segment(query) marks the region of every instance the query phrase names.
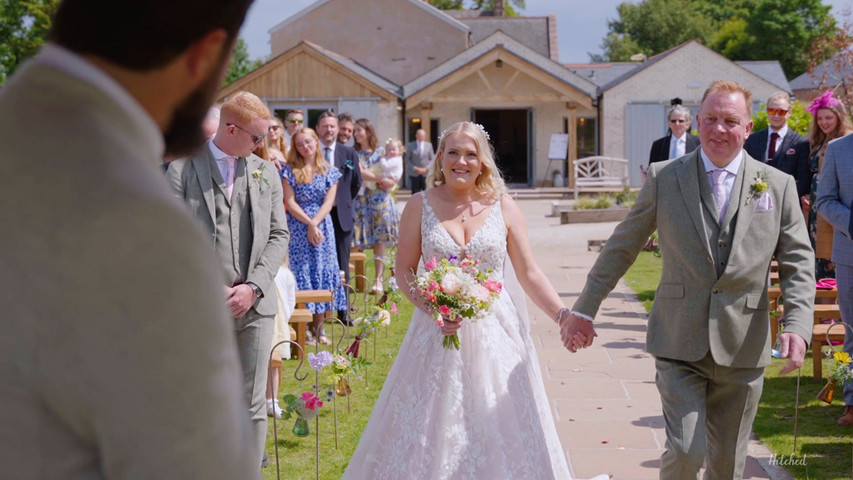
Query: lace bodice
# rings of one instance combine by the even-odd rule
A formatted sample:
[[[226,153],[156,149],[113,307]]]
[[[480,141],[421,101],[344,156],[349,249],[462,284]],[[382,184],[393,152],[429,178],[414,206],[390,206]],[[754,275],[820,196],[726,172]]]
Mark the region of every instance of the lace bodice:
[[[421,244],[422,256],[425,262],[434,256],[440,259],[451,255],[460,256],[465,253],[472,258],[479,260],[481,269],[492,269],[496,280],[503,281],[503,269],[506,256],[506,237],[507,231],[502,215],[500,201],[491,206],[484,223],[477,230],[464,247],[459,245],[449,234],[436,216],[428,202],[426,192],[422,192],[423,212],[421,222],[422,239]]]

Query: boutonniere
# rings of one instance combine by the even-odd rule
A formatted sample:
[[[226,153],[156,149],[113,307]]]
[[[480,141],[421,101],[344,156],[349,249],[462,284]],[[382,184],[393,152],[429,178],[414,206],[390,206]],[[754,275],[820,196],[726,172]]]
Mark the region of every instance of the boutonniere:
[[[750,187],[750,191],[748,196],[746,200],[746,205],[748,205],[750,200],[754,197],[763,195],[768,190],[767,177],[766,172],[761,172],[753,181]]]
[[[265,184],[269,185],[269,181],[263,175],[263,171],[266,166],[266,163],[263,163],[259,169],[254,170],[251,174],[253,178],[252,185],[262,180]]]
[[[352,159],[347,159],[344,165],[345,168],[351,170],[354,168]]]

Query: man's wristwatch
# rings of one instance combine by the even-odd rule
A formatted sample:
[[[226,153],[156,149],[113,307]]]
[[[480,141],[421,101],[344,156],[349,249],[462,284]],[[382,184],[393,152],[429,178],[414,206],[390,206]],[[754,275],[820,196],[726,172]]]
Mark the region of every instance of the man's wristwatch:
[[[251,282],[247,282],[246,284],[252,289],[256,298],[261,298],[263,297],[263,293],[261,289],[255,284]]]

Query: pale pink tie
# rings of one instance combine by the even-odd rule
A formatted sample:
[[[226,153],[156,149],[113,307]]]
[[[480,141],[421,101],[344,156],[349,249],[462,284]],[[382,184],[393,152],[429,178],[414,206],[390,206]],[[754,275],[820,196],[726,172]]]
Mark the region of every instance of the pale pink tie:
[[[726,170],[724,169],[716,169],[709,172],[712,177],[712,193],[717,209],[719,219],[722,224],[726,211],[726,204],[727,194],[725,186]]]
[[[226,157],[222,159],[226,164],[226,175],[225,182],[229,200],[232,196],[233,188],[235,176],[236,168],[236,158],[232,157]]]

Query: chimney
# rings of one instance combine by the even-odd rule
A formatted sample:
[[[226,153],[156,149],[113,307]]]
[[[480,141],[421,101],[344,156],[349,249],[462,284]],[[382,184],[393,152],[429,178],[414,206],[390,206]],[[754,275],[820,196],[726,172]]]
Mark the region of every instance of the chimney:
[[[493,16],[498,17],[504,17],[505,15],[505,0],[494,0],[494,3]]]

